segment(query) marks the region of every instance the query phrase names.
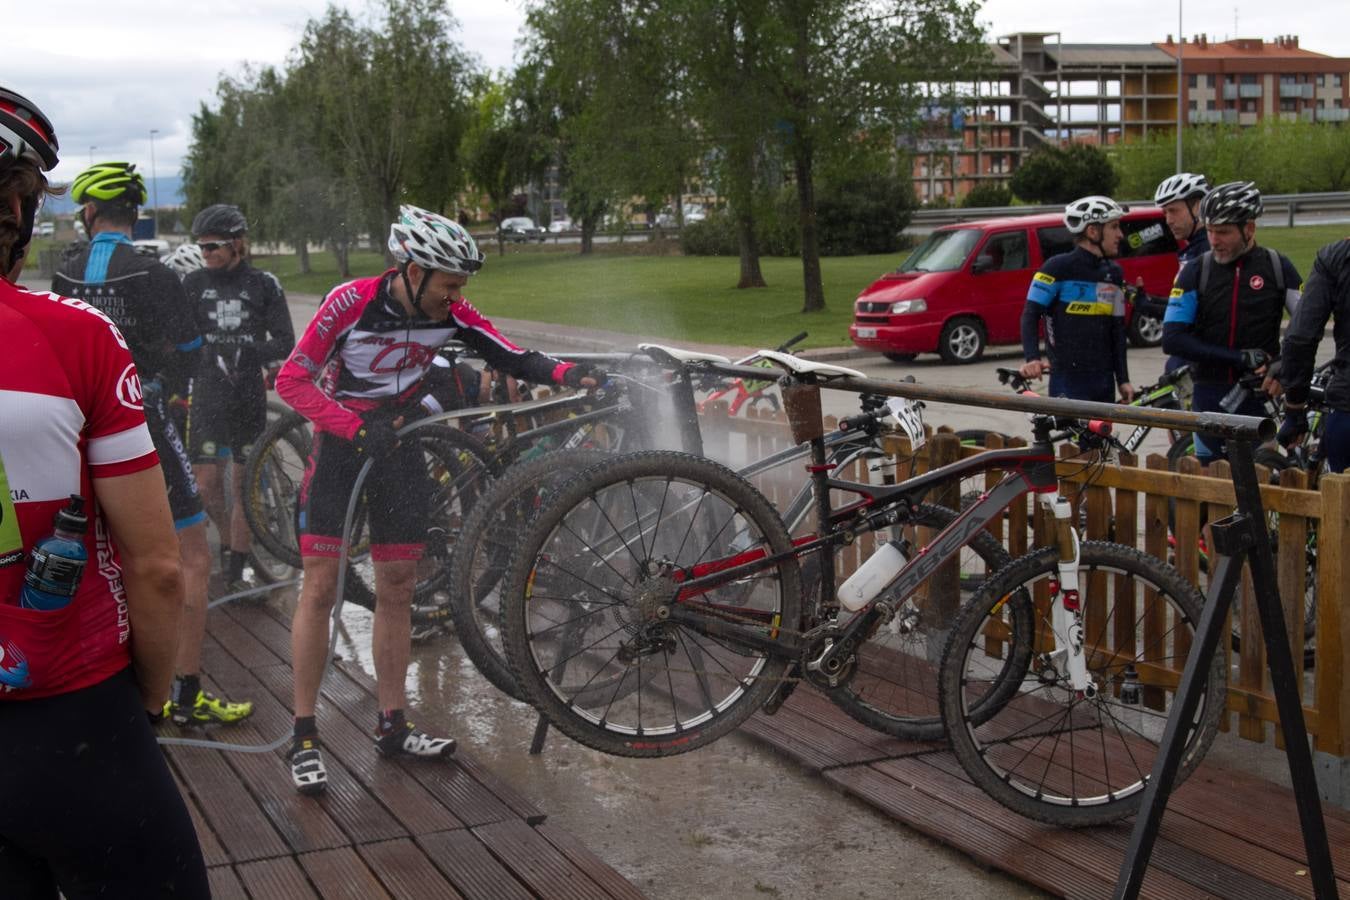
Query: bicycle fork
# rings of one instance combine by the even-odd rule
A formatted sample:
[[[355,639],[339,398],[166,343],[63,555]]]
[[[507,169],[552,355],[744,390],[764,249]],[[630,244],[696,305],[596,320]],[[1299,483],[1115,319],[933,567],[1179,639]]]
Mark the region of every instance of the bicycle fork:
[[[1073,507],[1065,497],[1052,494],[1042,494],[1039,498],[1041,504],[1053,513],[1056,545],[1058,550],[1058,586],[1051,589],[1051,627],[1057,649],[1050,655],[1057,656],[1062,655],[1069,688],[1081,698],[1091,699],[1096,695],[1097,687],[1088,674],[1084,645],[1083,612],[1079,580],[1080,542],[1072,521]]]

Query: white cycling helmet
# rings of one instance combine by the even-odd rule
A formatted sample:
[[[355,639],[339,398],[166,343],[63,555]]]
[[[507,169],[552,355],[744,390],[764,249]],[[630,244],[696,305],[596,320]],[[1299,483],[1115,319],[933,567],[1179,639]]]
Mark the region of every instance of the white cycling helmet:
[[[194,241],[180,244],[163,262],[181,278],[192,272],[205,267],[205,262],[202,251]]]
[[[391,225],[388,247],[397,262],[401,265],[415,261],[422,269],[444,271],[454,274],[471,275],[482,267],[484,256],[469,233],[457,223],[445,217],[411,205],[401,205],[398,220]]]
[[[1154,202],[1159,208],[1176,201],[1183,201],[1198,197],[1203,197],[1210,189],[1207,179],[1204,175],[1192,173],[1179,173],[1169,177],[1160,183],[1155,192]]]
[[[1066,206],[1064,216],[1064,223],[1071,234],[1082,234],[1089,224],[1103,224],[1120,219],[1125,215],[1125,210],[1111,198],[1098,195],[1093,195],[1076,200]]]

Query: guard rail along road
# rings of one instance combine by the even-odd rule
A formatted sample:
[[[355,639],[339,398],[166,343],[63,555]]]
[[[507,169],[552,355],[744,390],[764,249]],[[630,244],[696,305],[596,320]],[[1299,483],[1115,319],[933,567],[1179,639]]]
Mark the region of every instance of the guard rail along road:
[[[1290,228],[1295,224],[1295,214],[1350,215],[1350,191],[1277,195],[1262,195],[1265,211],[1263,221],[1274,224],[1280,216]],[[1053,205],[935,209],[919,209],[914,212],[909,226],[910,230],[926,230],[946,225],[993,218],[1063,212],[1063,204]],[[1153,206],[1152,200],[1121,201],[1128,208]]]

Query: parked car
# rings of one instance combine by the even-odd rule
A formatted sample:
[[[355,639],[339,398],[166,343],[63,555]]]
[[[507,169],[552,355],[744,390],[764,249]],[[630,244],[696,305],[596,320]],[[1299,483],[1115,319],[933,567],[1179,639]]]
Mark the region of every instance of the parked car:
[[[55,223],[51,221],[43,221],[38,223],[37,228],[37,232],[38,236],[53,236],[55,229]]]
[[[855,300],[855,319],[849,330],[850,339],[861,348],[877,351],[893,361],[910,361],[919,353],[938,352],[948,363],[968,363],[979,359],[987,345],[1020,344],[1020,319],[1032,276],[1046,258],[1072,249],[1072,240],[1058,213],[963,223],[937,229],[911,253],[898,270],[874,281]],[[1165,224],[1161,210],[1151,207],[1128,212],[1122,222],[1125,237],[1119,262],[1129,285],[1141,276],[1148,294],[1167,297],[1177,269],[1177,244]],[[1154,346],[1161,342],[1161,324],[1151,317],[1134,318],[1130,310],[1130,342],[1140,346]]]
[[[569,218],[563,217],[554,220],[550,222],[547,229],[549,233],[556,234],[576,230],[573,223]]]
[[[531,219],[527,217],[511,217],[503,220],[500,225],[498,235],[501,240],[522,243],[533,241],[543,242],[545,238],[543,230]]]

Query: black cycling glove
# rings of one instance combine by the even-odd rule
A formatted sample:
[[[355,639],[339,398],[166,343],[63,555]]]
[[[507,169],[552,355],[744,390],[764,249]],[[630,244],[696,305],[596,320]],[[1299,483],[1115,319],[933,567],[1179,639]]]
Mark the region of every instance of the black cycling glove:
[[[599,383],[605,381],[605,373],[601,369],[578,362],[563,372],[563,382],[566,387],[579,388],[583,379],[590,378]]]
[[[1277,442],[1282,446],[1288,447],[1309,430],[1306,409],[1286,409],[1284,418],[1276,436]]]
[[[363,458],[380,458],[386,456],[397,447],[399,440],[394,427],[389,421],[373,418],[363,422],[351,439],[358,455]]]

